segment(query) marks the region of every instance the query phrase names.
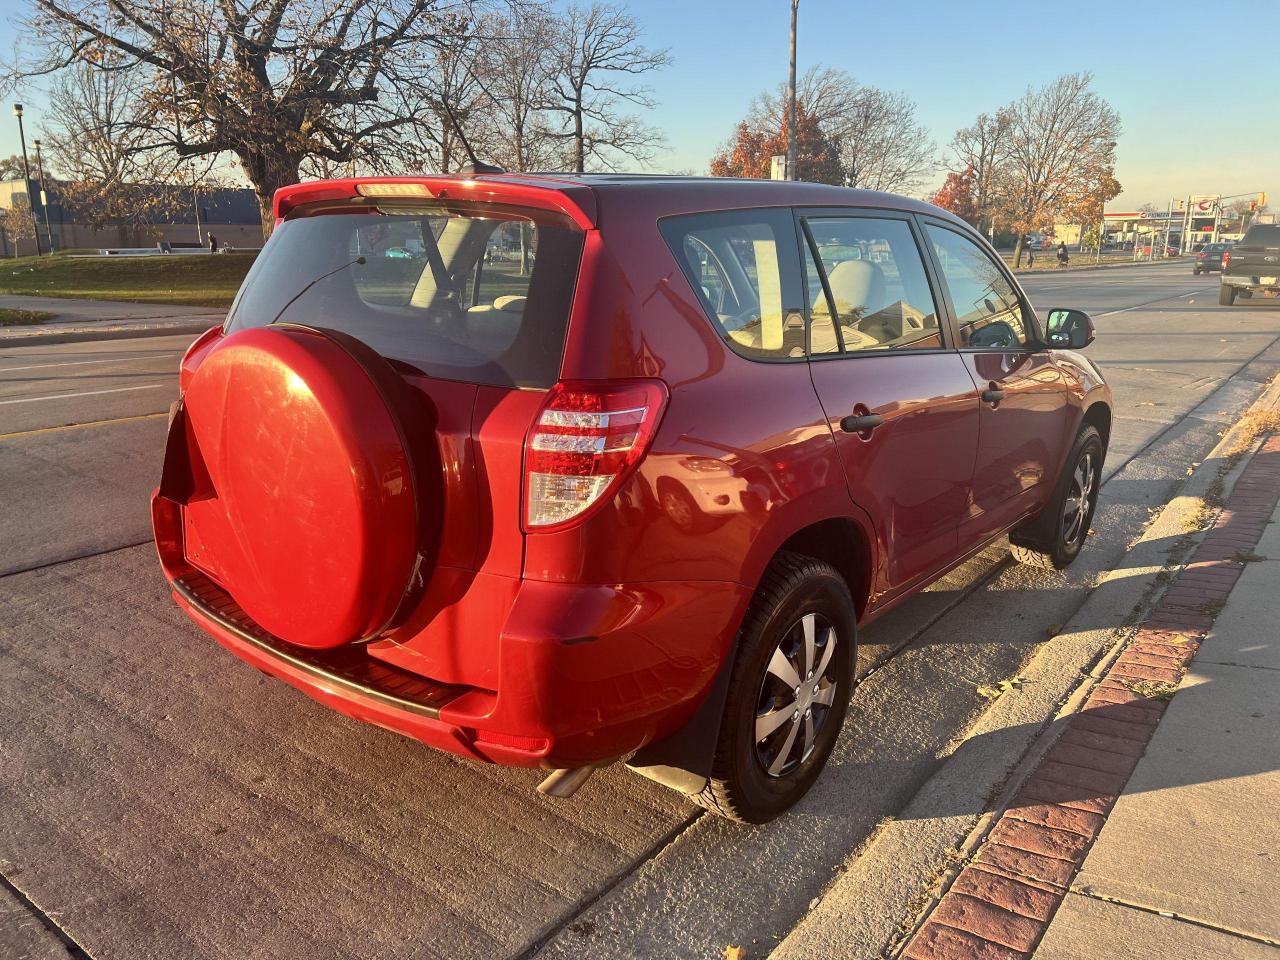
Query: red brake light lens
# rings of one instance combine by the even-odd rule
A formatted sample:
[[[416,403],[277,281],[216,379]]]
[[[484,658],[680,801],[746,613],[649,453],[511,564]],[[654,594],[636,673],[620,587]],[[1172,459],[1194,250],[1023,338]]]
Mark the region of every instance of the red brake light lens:
[[[591,507],[613,494],[647,451],[669,397],[663,382],[651,380],[561,382],[551,389],[529,436],[525,452],[525,529],[546,531],[580,519]]]

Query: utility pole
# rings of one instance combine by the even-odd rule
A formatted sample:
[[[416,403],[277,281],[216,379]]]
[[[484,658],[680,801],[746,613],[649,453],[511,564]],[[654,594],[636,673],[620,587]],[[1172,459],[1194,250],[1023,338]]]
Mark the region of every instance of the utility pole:
[[[791,0],[790,39],[790,49],[787,102],[788,121],[787,142],[786,176],[787,180],[796,180],[797,148],[797,115],[796,65],[798,0]]]
[[[50,254],[54,253],[54,244],[49,215],[48,194],[44,178],[41,149],[41,139],[34,139],[33,144],[35,149],[40,188],[39,192],[41,205],[46,228],[47,247]]]
[[[42,254],[34,202],[32,196],[32,188],[23,122],[23,105],[16,102],[13,106],[13,112],[18,122],[23,162],[24,182],[32,224],[37,255]]]

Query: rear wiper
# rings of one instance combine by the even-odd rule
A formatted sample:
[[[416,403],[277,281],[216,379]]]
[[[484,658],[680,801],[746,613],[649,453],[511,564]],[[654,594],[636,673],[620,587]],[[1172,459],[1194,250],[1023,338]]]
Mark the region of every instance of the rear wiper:
[[[364,265],[367,261],[365,257],[361,255],[315,278],[309,282],[283,305],[267,325],[271,325],[278,321],[283,314],[300,298],[319,282],[353,265]]]

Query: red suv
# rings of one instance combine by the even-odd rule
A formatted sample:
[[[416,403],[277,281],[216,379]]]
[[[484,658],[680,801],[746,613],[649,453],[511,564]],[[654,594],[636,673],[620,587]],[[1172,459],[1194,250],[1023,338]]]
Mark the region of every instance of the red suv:
[[[807,791],[830,755],[853,687],[857,630],[1006,533],[1018,558],[1053,568],[1071,563],[1088,533],[1111,423],[1110,392],[1096,366],[1075,351],[1093,340],[1092,321],[1077,310],[1052,310],[1045,330],[1007,268],[972,228],[936,207],[899,197],[814,184],[612,175],[490,175],[322,181],[282,189],[275,198],[276,227],[223,324],[197,340],[186,355],[152,519],[160,558],[179,605],[225,648],[337,710],[476,760],[545,769],[544,791],[567,795],[597,766],[620,760],[729,817],[756,822],[778,815]]]

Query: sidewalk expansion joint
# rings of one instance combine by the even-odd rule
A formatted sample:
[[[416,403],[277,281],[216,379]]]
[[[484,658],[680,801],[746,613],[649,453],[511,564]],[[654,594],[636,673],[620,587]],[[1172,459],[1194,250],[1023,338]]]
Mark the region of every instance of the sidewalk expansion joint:
[[[1216,504],[1214,519],[1189,557],[1175,560],[1168,589],[1138,626],[1117,642],[1103,672],[1074,711],[1058,717],[1063,732],[1025,777],[950,884],[919,923],[898,956],[910,960],[947,960],[964,957],[1028,958],[1034,953],[1111,811],[1141,759],[1168,704],[1231,593],[1280,499],[1280,434],[1272,433],[1262,444],[1247,443],[1226,459],[1230,468],[1250,448],[1254,454],[1243,467],[1229,495]],[[1238,931],[1224,931],[1254,939]]]
[[[64,946],[69,957],[79,960],[92,960],[91,955],[47,913],[39,907],[20,889],[5,876],[0,873],[0,886],[10,893],[32,917],[39,921],[42,926]]]
[[[1161,917],[1267,946],[1280,947],[1280,941],[1241,930],[1223,926],[1195,917],[1120,898],[1096,893],[1086,888],[1073,886],[1069,889],[1070,893],[1101,902]]]
[[[63,558],[0,574],[0,579],[43,570],[65,564],[97,557],[154,543],[153,538],[149,537],[143,541],[133,542]]]

